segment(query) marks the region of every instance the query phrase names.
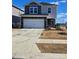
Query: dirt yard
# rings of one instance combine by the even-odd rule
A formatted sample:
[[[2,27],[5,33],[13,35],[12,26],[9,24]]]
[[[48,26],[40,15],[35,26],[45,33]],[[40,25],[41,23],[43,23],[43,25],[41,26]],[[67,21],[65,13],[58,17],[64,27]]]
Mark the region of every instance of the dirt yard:
[[[42,39],[65,39],[66,41],[67,37],[67,31],[65,30],[66,31],[58,30],[57,30],[53,29],[55,30],[44,30],[40,37]]]
[[[39,49],[42,53],[67,53],[67,45],[65,44],[53,44],[41,43],[37,43],[37,45]]]

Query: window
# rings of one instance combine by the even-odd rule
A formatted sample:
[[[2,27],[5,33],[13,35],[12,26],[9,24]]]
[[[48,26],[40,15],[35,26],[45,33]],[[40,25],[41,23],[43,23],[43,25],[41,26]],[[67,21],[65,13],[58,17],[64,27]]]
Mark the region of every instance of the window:
[[[51,13],[51,8],[48,8],[48,13]]]
[[[34,8],[34,13],[37,14],[38,12],[37,13],[38,9],[36,8]]]
[[[30,13],[33,14],[33,8],[30,8]]]
[[[30,7],[29,11],[31,15],[32,14],[38,14],[38,7]]]

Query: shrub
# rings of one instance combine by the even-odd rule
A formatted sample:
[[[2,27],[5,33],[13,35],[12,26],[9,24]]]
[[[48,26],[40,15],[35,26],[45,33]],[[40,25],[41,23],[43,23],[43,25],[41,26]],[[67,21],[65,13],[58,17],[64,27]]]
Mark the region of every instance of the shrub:
[[[61,28],[58,24],[58,26],[56,26],[56,30],[61,30]]]
[[[56,26],[55,24],[56,30],[60,30],[61,28],[60,29],[60,24],[56,24]]]

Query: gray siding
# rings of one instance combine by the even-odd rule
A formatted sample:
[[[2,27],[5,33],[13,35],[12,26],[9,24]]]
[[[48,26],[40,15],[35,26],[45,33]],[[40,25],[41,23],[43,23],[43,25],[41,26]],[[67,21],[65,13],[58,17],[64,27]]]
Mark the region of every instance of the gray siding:
[[[30,3],[30,4],[25,6],[25,14],[30,14],[29,11],[29,7],[36,6],[34,7],[38,7],[38,14],[41,14],[41,6],[33,2],[34,3]]]
[[[25,13],[24,12],[15,7],[12,6],[12,26],[15,26],[13,25],[17,26],[16,24],[20,25],[19,26],[20,28],[21,26],[21,14]]]
[[[25,6],[25,14],[29,14],[29,7],[32,6],[37,6],[38,8],[38,14],[48,14],[48,18],[52,18],[56,19],[56,13],[57,9],[56,11],[57,7],[56,5],[42,5],[41,3],[41,5],[34,3],[30,3],[30,4]],[[48,8],[51,8],[51,13],[49,15],[48,12]]]

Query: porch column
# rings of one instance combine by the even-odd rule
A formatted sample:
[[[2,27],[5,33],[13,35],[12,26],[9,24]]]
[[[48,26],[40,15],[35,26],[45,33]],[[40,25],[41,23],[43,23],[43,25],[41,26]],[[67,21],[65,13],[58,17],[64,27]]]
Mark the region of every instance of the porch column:
[[[52,27],[55,27],[55,19],[52,19],[51,23],[52,21]]]
[[[23,28],[23,17],[21,17],[21,28]]]
[[[45,17],[44,23],[44,27],[47,28],[47,19]]]

